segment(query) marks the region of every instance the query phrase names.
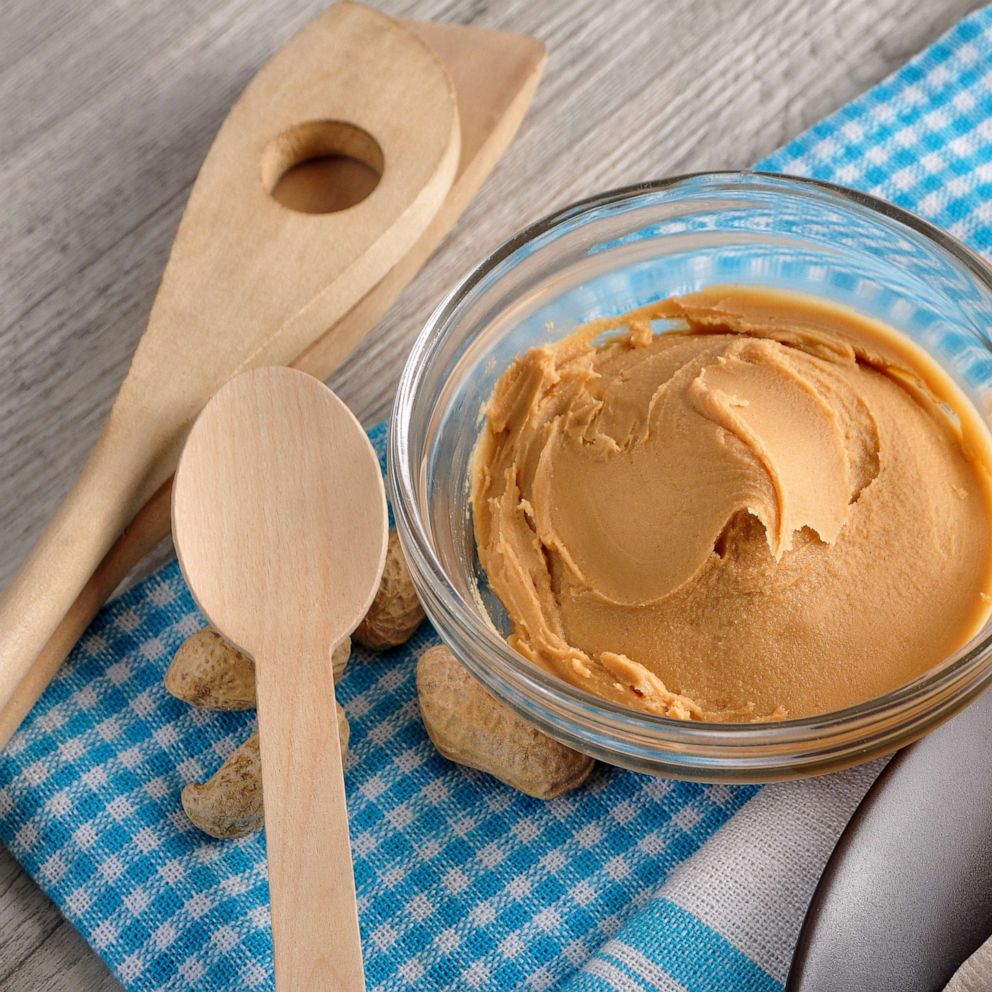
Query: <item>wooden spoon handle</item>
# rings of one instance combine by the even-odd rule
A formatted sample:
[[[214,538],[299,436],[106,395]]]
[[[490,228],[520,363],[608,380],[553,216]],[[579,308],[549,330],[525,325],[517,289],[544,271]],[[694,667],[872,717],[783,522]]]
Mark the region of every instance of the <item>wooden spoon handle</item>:
[[[293,639],[283,642],[279,649],[297,651],[299,678],[287,679],[275,659],[257,658],[258,714],[261,746],[266,838],[277,992],[324,989],[339,992],[364,992],[365,986],[344,785],[329,649],[325,646],[296,644]]]

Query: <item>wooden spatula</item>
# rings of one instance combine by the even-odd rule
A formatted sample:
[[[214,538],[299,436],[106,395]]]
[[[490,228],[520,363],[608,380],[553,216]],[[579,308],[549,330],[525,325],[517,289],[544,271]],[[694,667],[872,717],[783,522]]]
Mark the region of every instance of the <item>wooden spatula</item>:
[[[331,666],[332,647],[355,628],[372,600],[382,572],[388,532],[385,498],[378,462],[364,431],[344,404],[321,382],[295,369],[266,368],[249,371],[230,380],[204,408],[189,435],[176,472],[173,503],[174,538],[181,567],[194,597],[214,625],[255,660],[277,991],[330,990],[357,992],[364,984]]]
[[[413,87],[418,72],[436,85],[437,54],[454,83],[458,117],[464,137],[455,183],[411,247],[366,292],[354,281],[346,295],[355,300],[338,321],[326,293],[292,314],[293,342],[279,333],[280,317],[273,312],[273,326],[282,354],[266,354],[240,336],[242,309],[267,294],[271,282],[280,278],[293,285],[299,272],[305,276],[342,233],[335,216],[300,215],[297,266],[257,267],[251,230],[222,239],[205,257],[188,257],[197,240],[182,236],[204,211],[204,197],[194,191],[162,285],[176,284],[191,267],[218,274],[213,295],[214,310],[187,326],[181,313],[175,325],[156,320],[158,301],[147,334],[155,343],[141,348],[126,386],[94,456],[60,514],[0,604],[0,747],[7,741],[105,599],[144,554],[168,532],[170,486],[168,479],[190,415],[206,398],[202,392],[173,407],[171,395],[157,395],[157,385],[171,376],[202,381],[200,368],[188,369],[171,350],[174,334],[196,345],[197,334],[215,333],[234,347],[221,355],[204,340],[202,356],[220,381],[244,364],[286,359],[322,377],[329,375],[381,315],[458,216],[513,135],[535,89],[545,55],[544,45],[534,39],[454,25],[403,23],[348,3],[325,13],[270,62],[251,85],[218,136],[196,188],[201,191],[205,176],[232,168],[230,127],[276,133],[278,120],[266,118],[268,101],[294,101],[293,87],[307,90],[311,103],[323,94],[364,105],[370,98],[380,113],[403,119],[404,130],[421,127],[421,113],[446,115],[430,101],[408,115],[410,101],[389,101],[395,84]],[[267,151],[270,174],[274,156],[307,152],[284,137],[302,134],[291,127],[255,148],[260,156]],[[387,170],[402,172],[410,167],[379,142]],[[378,48],[378,59],[353,58],[355,44]],[[419,206],[434,198],[437,174],[420,194]],[[442,174],[449,150],[432,145]],[[311,151],[320,151],[320,131],[310,131]],[[403,216],[403,231],[416,229],[418,218]],[[125,455],[130,456],[129,471],[113,479]],[[410,57],[419,69],[411,76],[402,68]],[[377,89],[382,75],[394,77],[383,93]],[[132,525],[124,529],[144,500],[149,501]],[[372,145],[351,149],[375,157]],[[199,302],[193,291],[187,301],[194,310]],[[371,127],[369,117],[357,116],[358,123]],[[222,195],[237,196],[238,183]],[[157,421],[155,430],[145,431],[149,419]],[[258,110],[246,116],[244,103]],[[434,50],[425,53],[418,37]],[[384,52],[391,63],[383,74]],[[114,547],[99,561],[114,537]],[[394,150],[402,151],[402,133]],[[154,491],[156,479],[167,480]]]

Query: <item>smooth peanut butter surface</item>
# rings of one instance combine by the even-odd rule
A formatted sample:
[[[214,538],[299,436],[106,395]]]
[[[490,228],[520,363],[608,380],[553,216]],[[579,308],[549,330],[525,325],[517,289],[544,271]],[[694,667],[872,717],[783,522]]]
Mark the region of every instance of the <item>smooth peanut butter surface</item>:
[[[979,631],[990,613],[990,469],[992,457],[988,432],[967,397],[928,355],[899,332],[817,298],[734,287],[716,287],[581,328],[565,340],[521,355],[497,382],[475,458],[471,498],[480,560],[512,623],[511,645],[543,668],[599,696],[647,711],[683,718],[734,721],[801,717],[855,704],[904,684],[935,666]],[[654,320],[670,322],[666,333],[654,333]]]

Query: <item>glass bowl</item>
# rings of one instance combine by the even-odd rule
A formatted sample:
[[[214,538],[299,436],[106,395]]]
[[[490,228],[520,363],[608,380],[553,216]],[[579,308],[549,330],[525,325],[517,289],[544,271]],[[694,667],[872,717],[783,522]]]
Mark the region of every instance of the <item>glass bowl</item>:
[[[392,417],[389,445],[389,486],[399,534],[425,611],[450,649],[494,694],[555,738],[604,761],[644,772],[702,781],[753,782],[792,778],[836,770],[895,750],[924,734],[964,706],[992,680],[991,626],[930,672],[886,695],[828,714],[773,723],[746,724],[686,722],[639,712],[606,702],[543,672],[510,648],[502,637],[509,628],[503,607],[490,591],[476,554],[469,498],[470,460],[494,383],[514,357],[536,344],[557,340],[579,324],[713,284],[732,283],[802,291],[832,299],[897,327],[921,344],[965,389],[986,421],[992,408],[992,272],[980,258],[943,232],[900,209],[855,191],[806,179],[749,172],[688,175],[622,189],[585,200],[534,224],[490,255],[439,305],[415,343],[401,379]]]

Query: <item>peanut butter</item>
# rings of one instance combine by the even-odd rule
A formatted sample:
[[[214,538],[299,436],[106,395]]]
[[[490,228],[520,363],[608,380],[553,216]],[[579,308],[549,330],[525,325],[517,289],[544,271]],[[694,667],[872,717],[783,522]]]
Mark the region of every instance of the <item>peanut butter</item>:
[[[598,696],[642,710],[685,719],[747,721],[802,717],[855,704],[907,683],[940,663],[981,629],[992,608],[990,437],[968,397],[923,349],[890,327],[818,298],[738,287],[716,287],[585,326],[556,344],[534,348],[514,361],[497,383],[475,455],[471,499],[480,560],[513,625],[509,643],[535,664]]]

